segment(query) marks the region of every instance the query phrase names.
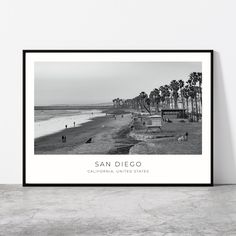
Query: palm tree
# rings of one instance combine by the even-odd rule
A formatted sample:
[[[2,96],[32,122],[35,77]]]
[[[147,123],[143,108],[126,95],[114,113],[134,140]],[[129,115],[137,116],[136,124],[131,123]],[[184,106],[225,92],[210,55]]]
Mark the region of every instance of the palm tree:
[[[137,97],[133,98],[134,108],[138,110],[139,110],[139,107],[141,107],[140,100],[139,96],[135,96]]]
[[[139,97],[141,105],[141,107],[142,111],[145,107],[144,108],[145,104],[145,99],[148,97],[146,93],[145,92],[141,92],[139,95]]]
[[[134,108],[133,104],[133,100],[131,99],[127,99],[126,102],[128,108]]]
[[[156,87],[150,94],[149,97],[152,103],[154,104],[156,111],[157,113],[159,110],[159,104],[161,99],[160,92]]]
[[[114,99],[112,100],[114,108],[116,107],[116,99]]]
[[[188,83],[193,87],[194,91],[194,95],[195,95],[194,100],[195,102],[196,112],[197,122],[199,119],[199,114],[198,112],[201,112],[202,104],[202,88],[201,90],[202,82],[202,73],[200,72],[192,72],[189,76],[189,78]],[[198,104],[198,93],[200,97],[200,104]],[[198,106],[200,110],[201,111],[198,111]],[[201,109],[200,107],[201,105]]]
[[[170,99],[169,103],[170,101],[170,108],[173,109],[174,108],[174,104],[173,93],[171,89],[170,91],[170,96],[169,101]]]
[[[121,107],[120,106],[120,99],[118,98],[116,98],[117,108]]]
[[[147,94],[145,92],[141,92],[139,96],[141,105],[141,109],[142,109],[144,108],[147,112],[151,114],[150,109],[150,99],[149,99]]]
[[[182,102],[183,109],[185,109],[184,96],[183,95],[184,81],[182,80],[180,80],[178,81],[179,85],[180,91]]]
[[[123,107],[124,105],[124,100],[122,99],[120,99],[119,102],[120,107]]]
[[[149,98],[151,102],[151,103],[152,108],[155,104],[153,91],[151,91],[149,95]]]
[[[165,95],[165,90],[164,86],[160,86],[159,90],[161,94],[161,98],[160,99],[162,103],[162,107],[163,109],[165,105],[164,104],[166,96]]]
[[[190,79],[193,85],[197,85],[197,82],[200,88],[202,84],[202,72],[192,72],[189,76]]]
[[[190,84],[189,85],[189,95],[191,99],[191,107],[192,119],[194,119],[194,107],[193,102],[194,104],[194,100],[196,97],[196,90],[194,86]],[[196,102],[196,111],[197,121],[198,119],[197,104]]]
[[[170,107],[170,94],[171,96],[170,92],[169,88],[170,89],[168,85],[163,85],[165,86],[160,86],[159,91],[161,92],[160,99],[161,103],[162,101],[162,107],[165,107],[165,103],[166,101],[166,105],[169,109]]]
[[[189,112],[189,105],[188,101],[190,96],[189,93],[189,87],[187,84],[182,90],[183,97],[186,99],[187,115]]]
[[[178,98],[179,94],[178,96],[178,91],[180,87],[178,81],[174,80],[172,80],[170,84],[170,88],[172,91],[173,96],[174,100],[174,108],[177,109],[178,107]]]
[[[114,100],[113,98],[113,103],[115,108],[118,108],[119,104],[118,105],[119,101],[119,98],[115,98]]]
[[[151,102],[150,98],[147,97],[145,100],[145,107],[146,105],[145,109],[147,110],[150,115],[151,115],[151,109],[150,108]]]
[[[202,106],[202,72],[198,72],[198,79],[200,92],[200,96],[201,108]]]
[[[190,77],[190,78],[192,85],[197,87],[197,94],[199,94],[200,98],[200,104],[202,108],[202,87],[201,89],[202,85],[202,72],[192,72],[189,77]],[[197,85],[198,83],[198,87]]]
[[[164,88],[165,88],[165,92],[167,103],[167,107],[170,108],[170,94],[171,96],[170,90],[170,86],[169,85],[165,85]]]
[[[113,104],[115,108],[121,108],[119,107],[123,106],[123,100],[119,98],[115,98],[117,99],[113,99]]]

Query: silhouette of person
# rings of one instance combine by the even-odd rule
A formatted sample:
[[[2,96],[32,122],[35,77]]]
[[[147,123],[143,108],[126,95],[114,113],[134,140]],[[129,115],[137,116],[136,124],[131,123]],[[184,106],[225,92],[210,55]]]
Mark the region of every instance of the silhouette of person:
[[[65,143],[66,141],[66,136],[63,135],[62,138],[62,142]]]

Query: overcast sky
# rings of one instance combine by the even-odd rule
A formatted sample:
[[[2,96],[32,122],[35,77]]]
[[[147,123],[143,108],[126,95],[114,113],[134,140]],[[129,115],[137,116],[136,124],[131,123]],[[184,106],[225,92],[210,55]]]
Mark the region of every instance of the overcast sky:
[[[169,84],[173,79],[186,81],[190,72],[201,72],[201,62],[35,62],[35,105],[50,105],[69,104],[73,105],[80,104],[91,104],[112,102],[113,99],[118,97],[126,99],[136,97],[140,92],[144,91],[149,94],[151,90],[165,84]]]

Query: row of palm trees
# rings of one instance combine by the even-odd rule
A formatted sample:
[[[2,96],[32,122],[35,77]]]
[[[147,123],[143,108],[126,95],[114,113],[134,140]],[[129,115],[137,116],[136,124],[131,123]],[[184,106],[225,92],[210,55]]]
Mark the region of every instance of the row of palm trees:
[[[192,72],[185,83],[183,80],[172,80],[169,84],[161,86],[152,90],[149,95],[143,91],[137,96],[131,99],[124,100],[119,98],[113,99],[113,106],[117,108],[130,108],[143,111],[146,111],[151,114],[154,108],[156,114],[163,108],[178,109],[178,108],[185,109],[188,117],[194,121],[198,121],[201,116],[202,110],[202,72]]]

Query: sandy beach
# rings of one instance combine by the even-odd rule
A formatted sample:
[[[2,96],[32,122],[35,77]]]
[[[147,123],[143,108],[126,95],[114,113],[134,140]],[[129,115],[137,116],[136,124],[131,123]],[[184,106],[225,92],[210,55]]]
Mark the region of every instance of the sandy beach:
[[[128,152],[129,149],[136,141],[131,138],[124,138],[131,128],[129,128],[131,121],[131,114],[126,114],[122,115],[116,115],[116,119],[112,116],[96,117],[91,121],[83,124],[79,127],[65,129],[59,132],[49,135],[35,139],[35,154],[115,154],[121,152]],[[62,141],[62,135],[66,136],[66,141],[64,144]],[[85,142],[90,138],[92,138],[92,142],[90,144]]]

